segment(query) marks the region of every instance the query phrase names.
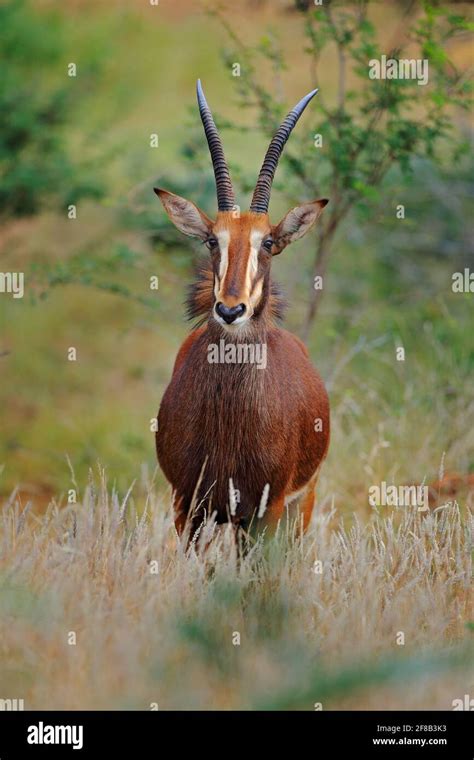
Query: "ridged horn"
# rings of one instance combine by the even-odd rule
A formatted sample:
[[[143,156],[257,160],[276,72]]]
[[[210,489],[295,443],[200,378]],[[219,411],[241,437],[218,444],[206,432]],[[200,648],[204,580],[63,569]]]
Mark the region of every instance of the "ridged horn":
[[[197,82],[197,97],[200,114],[207,140],[213,165],[216,185],[218,208],[221,211],[232,210],[235,204],[235,198],[229,171],[225,158],[221,141],[212,115],[203,92],[200,79]]]
[[[270,199],[271,189],[278,162],[284,147],[293,129],[310,100],[317,94],[318,90],[317,88],[304,97],[298,103],[288,114],[272,139],[265,156],[251,201],[250,210],[257,213],[267,213]]]

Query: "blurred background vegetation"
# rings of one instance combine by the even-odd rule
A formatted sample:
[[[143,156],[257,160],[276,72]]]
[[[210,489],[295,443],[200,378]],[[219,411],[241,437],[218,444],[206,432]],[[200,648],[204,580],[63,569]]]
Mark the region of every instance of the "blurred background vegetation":
[[[12,1],[0,3],[0,110],[0,270],[25,272],[25,299],[0,296],[0,375],[2,494],[18,487],[22,498],[40,506],[70,486],[69,456],[78,480],[100,459],[119,488],[127,488],[142,464],[152,473],[156,462],[149,420],[155,415],[178,348],[188,329],[182,304],[200,248],[174,231],[152,191],[155,183],[192,199],[211,215],[216,211],[212,169],[195,102],[195,81],[200,77],[223,134],[227,156],[245,209],[272,129],[280,117],[316,83],[321,90],[295,131],[277,174],[270,212],[275,222],[290,206],[316,195],[332,199],[321,231],[308,236],[275,260],[274,273],[290,300],[287,327],[307,336],[310,352],[330,389],[333,413],[332,447],[322,486],[343,510],[365,511],[368,478],[412,482],[437,479],[439,468],[456,474],[467,489],[474,464],[472,372],[474,364],[473,295],[452,293],[451,274],[473,264],[469,232],[472,161],[467,150],[470,125],[466,71],[473,64],[468,4],[368,3],[362,24],[358,16],[365,3],[331,2],[329,14],[301,1],[195,3],[81,0],[68,3]],[[369,81],[364,60],[402,49],[405,57],[424,55],[430,59],[430,84]],[[324,272],[324,298],[315,305],[314,274]],[[406,362],[396,362],[396,346],[405,346]],[[77,348],[77,362],[66,360],[69,346]],[[150,290],[150,276],[159,277],[159,291]],[[404,204],[406,219],[396,219],[397,205]],[[314,134],[323,134],[323,147],[314,148]],[[67,218],[70,203],[77,207],[77,219]],[[150,134],[158,133],[159,147],[150,147]],[[232,76],[232,63],[241,65],[241,77]],[[76,63],[77,76],[68,76],[68,64]]]

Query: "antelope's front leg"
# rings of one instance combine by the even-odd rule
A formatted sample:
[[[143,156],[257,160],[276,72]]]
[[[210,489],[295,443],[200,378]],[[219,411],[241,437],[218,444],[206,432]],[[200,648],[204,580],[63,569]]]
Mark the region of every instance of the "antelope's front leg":
[[[271,532],[274,532],[277,528],[278,524],[284,516],[285,506],[285,491],[283,491],[281,495],[272,501],[268,506],[263,516],[260,520],[257,518],[258,527],[268,527]]]
[[[303,532],[306,531],[310,523],[313,510],[316,503],[316,494],[315,490],[319,474],[319,469],[315,475],[311,478],[301,499],[301,502],[299,506],[299,512],[302,517],[302,522]]]
[[[188,515],[188,511],[186,508],[184,498],[180,496],[175,492],[173,495],[173,499],[174,521],[176,531],[180,537],[183,533],[186,525]]]
[[[202,506],[192,509],[192,503],[188,500],[175,494],[173,502],[174,512],[174,522],[176,531],[179,537],[186,539],[186,551],[190,546],[196,540],[207,518],[206,508]]]

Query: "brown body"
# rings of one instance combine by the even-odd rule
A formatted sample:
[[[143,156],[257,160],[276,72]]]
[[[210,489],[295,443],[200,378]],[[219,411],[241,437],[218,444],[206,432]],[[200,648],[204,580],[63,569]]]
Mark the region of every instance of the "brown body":
[[[322,381],[312,366],[303,342],[277,325],[283,307],[278,290],[272,283],[270,274],[272,259],[294,240],[303,236],[314,225],[328,200],[315,200],[291,209],[276,226],[271,224],[267,212],[271,183],[283,145],[314,92],[309,94],[290,112],[270,144],[253,196],[250,212],[241,213],[234,203],[233,190],[217,130],[198,82],[198,102],[213,161],[219,208],[214,221],[190,201],[162,189],[155,190],[172,222],[184,233],[206,242],[210,255],[206,265],[201,266],[188,300],[188,316],[200,319],[200,326],[191,333],[180,348],[171,380],[160,406],[156,444],[158,460],[173,489],[177,529],[181,532],[190,516],[192,533],[212,513],[219,522],[231,521],[239,525],[277,523],[286,505],[299,497],[305,527],[309,522],[314,502],[314,488],[321,463],[327,452],[329,440],[329,401]]]
[[[329,402],[323,383],[311,364],[304,345],[287,331],[272,326],[258,337],[267,344],[267,367],[260,370],[256,364],[210,364],[207,360],[209,343],[218,343],[222,336],[219,326],[208,325],[193,331],[181,348],[176,361],[172,379],[163,397],[158,418],[159,428],[156,439],[158,458],[165,475],[173,486],[177,511],[182,518],[187,514],[198,483],[196,498],[201,507],[195,518],[196,523],[202,522],[203,510],[216,511],[218,523],[228,521],[230,508],[229,479],[239,494],[235,521],[248,524],[260,505],[265,486],[269,484],[267,517],[274,521],[281,517],[286,499],[309,485],[327,451],[329,436]],[[307,510],[305,520],[309,519],[311,510]]]

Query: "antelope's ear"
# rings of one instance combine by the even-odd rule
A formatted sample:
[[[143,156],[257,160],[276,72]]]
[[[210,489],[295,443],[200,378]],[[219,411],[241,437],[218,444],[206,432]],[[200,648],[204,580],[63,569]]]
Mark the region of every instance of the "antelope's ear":
[[[177,228],[186,235],[197,237],[205,241],[210,235],[213,225],[213,221],[193,203],[173,193],[158,188],[154,188],[154,192],[158,195],[168,216]]]
[[[326,199],[320,199],[303,204],[290,210],[274,228],[272,234],[274,242],[274,255],[278,254],[290,243],[304,236],[308,230],[312,227],[329,201]]]

